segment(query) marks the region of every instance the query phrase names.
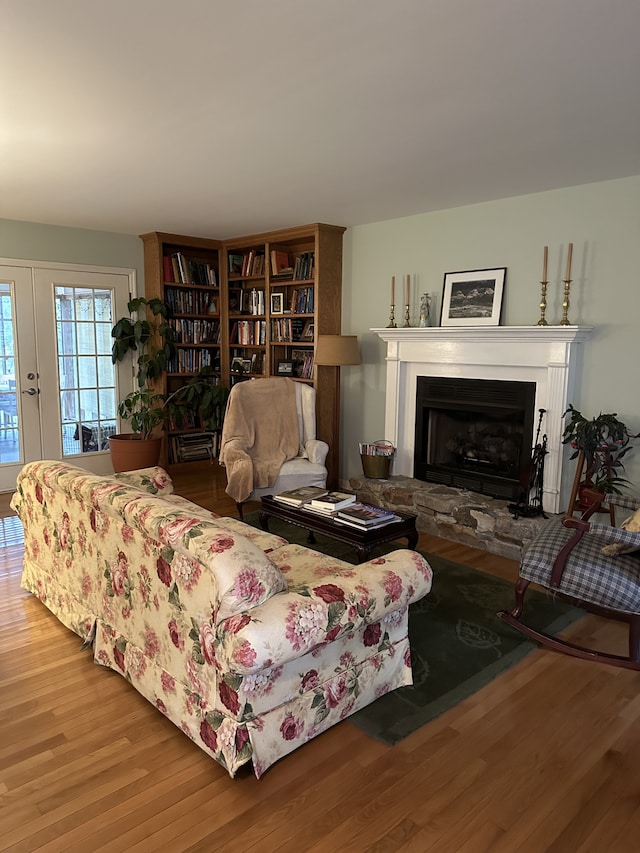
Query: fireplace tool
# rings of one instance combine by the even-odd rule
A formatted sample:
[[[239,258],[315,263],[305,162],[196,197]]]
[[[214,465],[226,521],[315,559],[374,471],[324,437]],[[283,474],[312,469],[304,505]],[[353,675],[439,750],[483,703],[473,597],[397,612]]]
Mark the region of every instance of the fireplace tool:
[[[541,408],[539,412],[539,418],[537,427],[535,445],[532,454],[527,487],[522,491],[518,503],[509,504],[508,508],[515,520],[521,517],[531,517],[540,516],[547,518],[543,508],[544,459],[547,454],[547,437],[545,433],[540,442],[541,423],[546,410]]]

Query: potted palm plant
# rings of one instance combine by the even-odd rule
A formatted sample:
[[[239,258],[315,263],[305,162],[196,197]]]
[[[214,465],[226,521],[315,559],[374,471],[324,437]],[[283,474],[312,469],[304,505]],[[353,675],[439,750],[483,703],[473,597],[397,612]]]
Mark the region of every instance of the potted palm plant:
[[[112,364],[121,361],[130,353],[135,354],[137,388],[120,401],[118,409],[119,416],[129,422],[131,432],[110,436],[109,443],[113,467],[116,472],[146,467],[157,464],[160,456],[162,437],[155,434],[164,421],[164,395],[154,390],[154,383],[159,379],[176,352],[173,330],[168,322],[169,308],[161,299],[139,297],[129,301],[128,308],[131,316],[120,318],[112,328]]]
[[[562,443],[570,445],[574,452],[570,458],[574,459],[583,454],[584,475],[578,489],[578,498],[581,506],[586,507],[601,501],[604,493],[618,493],[630,484],[621,474],[624,470],[623,458],[633,447],[631,441],[639,436],[631,433],[626,424],[619,419],[616,413],[602,413],[590,419],[584,417],[571,403],[562,417],[568,418],[563,433]]]

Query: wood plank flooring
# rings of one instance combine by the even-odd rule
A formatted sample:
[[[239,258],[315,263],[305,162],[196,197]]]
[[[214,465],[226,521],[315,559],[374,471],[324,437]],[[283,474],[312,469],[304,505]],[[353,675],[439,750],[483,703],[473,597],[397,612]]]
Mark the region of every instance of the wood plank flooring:
[[[19,522],[0,506],[0,673],[0,851],[31,851],[209,853],[213,851],[443,851],[507,853],[637,851],[640,847],[640,674],[538,650],[481,690],[391,749],[371,739],[345,721],[273,766],[259,782],[247,771],[233,781],[120,677],[92,663],[90,653],[37,600],[19,588],[23,536]],[[172,469],[177,492],[223,514],[236,514],[234,505],[224,493],[224,480],[217,465],[194,463]],[[423,535],[419,547],[514,580],[518,568],[512,561]],[[592,640],[622,651],[626,639],[623,627],[589,615],[567,631],[581,642]]]

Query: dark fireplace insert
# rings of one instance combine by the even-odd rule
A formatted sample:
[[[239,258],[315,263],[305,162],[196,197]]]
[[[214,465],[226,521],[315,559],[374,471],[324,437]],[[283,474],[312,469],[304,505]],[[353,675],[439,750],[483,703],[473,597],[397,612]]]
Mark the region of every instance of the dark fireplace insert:
[[[414,468],[414,478],[463,488],[493,497],[517,501],[528,484],[532,449],[536,382],[448,378],[418,376],[417,381]]]

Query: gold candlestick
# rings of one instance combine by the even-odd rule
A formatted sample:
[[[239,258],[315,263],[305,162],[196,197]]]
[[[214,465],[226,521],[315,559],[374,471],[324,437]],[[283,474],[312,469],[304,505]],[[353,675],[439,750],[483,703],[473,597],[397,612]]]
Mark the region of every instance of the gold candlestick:
[[[394,303],[391,303],[390,308],[390,315],[389,322],[386,328],[397,328],[397,325],[395,321],[395,307]]]
[[[406,304],[405,309],[405,316],[404,321],[403,328],[406,328],[411,327],[410,320],[410,308],[409,304]]]
[[[546,297],[548,281],[544,280],[541,283],[541,298],[539,306],[540,307],[541,315],[539,320],[537,324],[539,326],[547,326],[548,324],[545,318],[546,307],[547,307]]]
[[[567,326],[571,325],[571,324],[568,318],[568,314],[570,303],[569,299],[570,291],[571,279],[568,278],[564,280],[564,290],[562,306],[563,310],[563,315],[562,319],[560,323],[561,326]]]

